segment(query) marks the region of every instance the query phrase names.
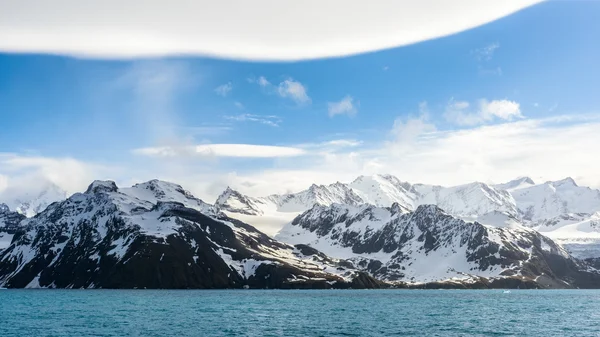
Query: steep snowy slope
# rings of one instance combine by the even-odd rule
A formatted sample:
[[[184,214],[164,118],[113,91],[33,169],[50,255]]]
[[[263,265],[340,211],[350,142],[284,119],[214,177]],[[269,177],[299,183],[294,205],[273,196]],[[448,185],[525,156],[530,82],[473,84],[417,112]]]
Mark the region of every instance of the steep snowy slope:
[[[262,288],[349,287],[375,287],[381,284],[343,261],[332,259],[306,246],[293,246],[276,241],[246,224],[227,217],[216,208],[194,197],[179,185],[155,180],[120,190],[113,181],[94,181],[85,193],[78,193],[60,203],[54,203],[35,217],[23,220],[10,245],[0,252],[0,287],[110,288],[238,288],[245,286]]]
[[[561,247],[532,229],[516,225],[511,228],[500,228],[464,221],[453,217],[435,205],[421,205],[413,212],[407,212],[397,204],[390,208],[384,208],[367,205],[357,207],[336,204],[329,207],[316,205],[286,225],[276,237],[279,240],[294,244],[304,243],[334,257],[348,259],[378,278],[393,281],[404,281],[417,283],[456,280],[468,283],[483,278],[514,282],[535,283],[542,286],[559,287],[600,287],[600,275],[586,271],[589,267],[574,259]]]
[[[509,192],[502,190],[498,190],[484,183],[477,182],[468,184],[451,187],[433,186],[420,184],[412,185],[419,195],[418,205],[431,204],[436,205],[451,214],[458,216],[473,216],[482,215],[496,211],[506,213],[514,216],[518,215],[515,201]]]
[[[409,209],[413,209],[418,203],[419,196],[410,183],[402,182],[394,176],[390,175],[374,175],[370,176],[361,176],[352,181],[348,186],[360,196],[364,203],[372,204],[376,206],[387,207],[391,206],[393,203],[397,203],[403,207]]]
[[[23,190],[16,187],[13,187],[6,191],[0,194],[0,202],[5,203],[10,209],[15,211],[28,217],[31,217],[44,210],[51,203],[64,200],[67,196],[66,192],[55,184],[48,181],[47,182],[41,183],[36,188]]]
[[[543,219],[550,219],[564,214],[573,213],[593,213],[600,210],[600,191],[586,187],[578,186],[573,179],[568,178],[558,181],[552,181],[541,184],[523,188],[516,189],[511,192],[518,206],[519,211],[524,219],[535,221]]]
[[[6,204],[0,204],[0,251],[9,246],[11,242],[14,235],[19,228],[20,222],[26,217],[19,213],[11,211]]]

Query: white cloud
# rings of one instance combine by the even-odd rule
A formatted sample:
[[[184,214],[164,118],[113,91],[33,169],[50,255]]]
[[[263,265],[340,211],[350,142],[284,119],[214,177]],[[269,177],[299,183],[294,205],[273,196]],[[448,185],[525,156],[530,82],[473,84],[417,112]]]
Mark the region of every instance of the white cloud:
[[[257,79],[257,83],[262,87],[265,87],[271,85],[271,84],[265,77],[261,76]]]
[[[482,115],[486,120],[490,120],[495,117],[499,118],[503,120],[512,120],[516,118],[523,118],[520,109],[520,104],[514,101],[504,100],[492,100],[494,101],[480,100],[480,110]]]
[[[244,105],[240,102],[236,101],[235,103],[234,101],[234,105],[239,109],[244,109]]]
[[[259,85],[259,86],[264,88],[269,87],[272,85],[264,76],[260,76],[257,78],[253,77],[247,78],[247,81],[250,83],[254,83]]]
[[[107,166],[82,162],[76,159],[67,157],[61,158],[57,158],[38,156],[27,156],[10,153],[0,153],[0,178],[4,177],[4,188],[17,188],[21,191],[29,189],[35,189],[37,184],[49,181],[59,186],[68,192],[73,193],[84,190],[94,179],[103,179],[112,169]]]
[[[479,1],[465,0],[452,1],[430,0],[417,3],[391,0],[374,2],[333,0],[329,1],[310,0],[299,2],[260,0],[251,1],[237,0],[218,2],[173,0],[169,2],[132,0],[125,2],[114,0],[96,1],[83,4],[75,0],[0,1],[0,50],[12,52],[46,53],[108,58],[177,55],[198,55],[257,60],[297,60],[348,55],[400,46],[456,33],[493,21],[542,0]]]
[[[8,176],[0,174],[0,193],[1,193],[7,188],[8,184]]]
[[[462,126],[472,126],[492,122],[496,120],[507,121],[524,118],[520,109],[520,103],[508,100],[495,100],[489,101],[485,99],[479,100],[477,109],[474,111],[469,111],[470,104],[465,101],[455,101],[452,99],[448,104],[444,115],[447,121]]]
[[[305,149],[313,155],[321,155],[331,153],[341,152],[351,148],[353,149],[357,148],[363,144],[363,142],[358,140],[352,139],[333,139],[335,140],[326,141],[318,143],[308,143],[295,145],[295,147]]]
[[[347,95],[338,102],[328,102],[328,108],[329,116],[332,117],[339,114],[345,114],[350,116],[354,116],[357,112],[357,110],[353,103],[353,96]]]
[[[591,155],[600,143],[600,115],[577,118],[569,116],[537,120],[523,120],[453,131],[439,131],[424,117],[397,120],[390,132],[394,139],[383,144],[361,144],[360,148],[350,147],[346,149],[338,148],[334,151],[318,151],[319,157],[290,158],[285,164],[280,162],[277,167],[265,168],[244,173],[237,172],[234,177],[228,177],[228,183],[253,196],[302,190],[312,183],[331,183],[338,180],[347,182],[361,174],[388,173],[397,175],[401,180],[417,183],[439,184],[448,186],[477,181],[493,183],[506,181],[522,175],[537,177],[542,181],[561,179],[568,176],[574,177],[582,186],[600,187],[600,179],[596,173],[600,161]]]
[[[215,88],[215,92],[219,95],[225,97],[232,91],[233,87],[231,82],[228,82],[228,83],[221,85]]]
[[[307,90],[303,84],[290,78],[280,83],[277,89],[278,94],[282,97],[286,98],[290,98],[298,104],[310,103],[311,101],[310,97],[307,94]]]
[[[303,149],[292,147],[263,145],[241,144],[209,144],[203,145],[177,147],[152,147],[133,150],[133,154],[155,157],[192,157],[196,156],[205,157],[227,157],[250,158],[262,158],[291,157],[305,155],[306,153]]]
[[[558,179],[568,176],[578,177],[585,185],[600,186],[600,181],[593,172],[592,167],[597,167],[600,163],[589,154],[600,139],[600,135],[596,131],[600,125],[596,123],[557,124],[556,120],[525,120],[489,126],[483,126],[471,129],[446,132],[438,132],[422,138],[418,142],[414,142],[403,155],[388,161],[384,170],[399,174],[405,180],[449,185],[475,181],[498,182],[522,175],[541,176],[545,179]],[[390,154],[395,152],[394,146],[389,146],[382,154]]]
[[[278,127],[282,120],[278,116],[270,115],[262,116],[264,115],[246,114],[239,114],[241,115],[229,116],[225,116],[224,118],[232,121],[243,122],[255,122],[266,125],[274,127]]]
[[[476,59],[480,61],[488,61],[492,59],[495,52],[500,47],[499,43],[495,42],[488,45],[484,47],[473,50],[472,52]]]

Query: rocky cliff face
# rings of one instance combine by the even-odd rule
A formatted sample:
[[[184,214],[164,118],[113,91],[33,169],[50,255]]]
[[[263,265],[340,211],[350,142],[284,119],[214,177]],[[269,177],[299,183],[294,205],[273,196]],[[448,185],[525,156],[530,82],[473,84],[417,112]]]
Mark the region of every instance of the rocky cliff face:
[[[35,217],[23,220],[10,245],[0,253],[0,286],[11,287],[87,288],[242,288],[316,288],[379,287],[382,283],[359,271],[343,260],[332,259],[309,247],[288,245],[272,239],[246,224],[226,217],[215,208],[194,197],[178,185],[155,180],[128,188],[119,189],[112,181],[97,181],[92,183],[85,193],[78,193],[60,203],[54,203]]]
[[[292,221],[275,238],[293,244],[304,243],[322,251],[330,256],[347,259],[377,278],[392,282],[398,281],[419,284],[451,281],[465,284],[483,282],[514,282],[528,286],[535,285],[541,287],[574,287],[589,288],[600,287],[600,275],[586,264],[570,256],[563,248],[534,230],[520,226],[498,228],[455,218],[435,205],[421,205],[413,212],[406,212],[396,204],[391,209],[366,205],[354,207],[345,205],[315,206]]]
[[[26,217],[18,212],[12,212],[6,204],[0,204],[0,251],[9,246],[15,233],[19,230],[21,221]]]

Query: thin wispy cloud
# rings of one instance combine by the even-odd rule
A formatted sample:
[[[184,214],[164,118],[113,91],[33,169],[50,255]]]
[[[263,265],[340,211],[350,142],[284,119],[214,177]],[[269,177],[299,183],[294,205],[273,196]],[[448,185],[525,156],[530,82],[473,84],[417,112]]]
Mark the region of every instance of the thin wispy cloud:
[[[357,114],[357,109],[354,103],[353,96],[347,95],[338,102],[327,102],[328,108],[328,112],[330,117],[334,117],[336,115],[344,115],[353,116]]]
[[[240,115],[225,116],[224,118],[231,121],[240,122],[253,122],[262,124],[267,125],[273,127],[277,127],[281,124],[282,120],[279,116],[271,115],[266,115],[244,114],[238,114]]]
[[[264,88],[268,87],[272,85],[264,76],[260,76],[257,78],[253,77],[247,78],[248,83],[256,84]]]
[[[456,101],[452,99],[447,105],[444,115],[445,119],[449,122],[461,126],[471,126],[489,123],[495,121],[510,121],[524,118],[521,111],[520,104],[517,102],[505,99],[501,100],[495,100],[489,101],[485,99],[479,100],[477,105],[471,110],[471,103],[464,101]]]
[[[277,93],[284,98],[288,98],[292,100],[298,104],[307,104],[311,103],[311,98],[308,96],[306,87],[301,83],[291,78],[288,78],[280,83],[277,89]]]
[[[481,48],[479,48],[472,50],[472,53],[477,60],[480,61],[488,61],[492,59],[497,49],[500,48],[500,44],[496,42],[487,45]]]
[[[215,92],[219,95],[223,97],[225,97],[232,91],[233,87],[232,83],[230,82],[227,83],[222,85],[221,85],[215,88]]]
[[[230,126],[216,125],[218,126],[202,126],[182,127],[181,129],[182,133],[186,133],[195,136],[216,136],[226,134],[234,129]]]
[[[479,75],[484,76],[492,75],[495,76],[502,76],[503,72],[502,73],[502,68],[498,66],[499,67],[493,68],[487,68],[479,65],[478,70]]]
[[[288,157],[300,156],[306,154],[303,149],[292,147],[264,145],[244,144],[207,144],[201,145],[178,147],[153,147],[136,149],[132,151],[134,154],[139,155],[153,157],[225,157],[248,158],[265,158]]]

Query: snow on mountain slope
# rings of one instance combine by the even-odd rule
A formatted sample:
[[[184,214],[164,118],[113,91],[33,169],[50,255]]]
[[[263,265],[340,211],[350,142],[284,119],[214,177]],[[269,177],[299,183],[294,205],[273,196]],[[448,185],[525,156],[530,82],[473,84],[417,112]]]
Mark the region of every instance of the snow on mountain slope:
[[[26,217],[21,214],[16,212],[11,211],[6,204],[0,204],[0,251],[5,248],[9,246],[15,233],[19,228],[21,221]]]
[[[295,212],[295,216],[316,204],[326,206],[336,203],[351,205],[371,204],[377,206],[388,207],[395,203],[408,210],[413,210],[418,206],[424,204],[436,204],[454,215],[467,217],[480,216],[492,212],[502,212],[516,217],[518,213],[513,199],[509,193],[503,190],[498,190],[488,185],[481,183],[475,183],[453,187],[444,187],[419,184],[413,185],[402,181],[391,175],[359,176],[349,184],[337,183],[325,186],[312,185],[309,189],[297,193],[254,198],[246,196],[229,188],[218,198],[216,205],[233,217],[239,217],[245,214],[244,218],[262,229],[263,217],[267,215],[272,222],[269,227],[269,233],[274,232],[294,217],[287,213]],[[284,221],[274,224],[280,219]]]
[[[530,224],[532,228],[556,241],[564,247],[573,255],[579,258],[596,258],[600,257],[600,211],[593,214],[583,213],[573,213],[565,214],[549,219],[540,220]]]
[[[387,207],[391,206],[394,202],[404,207],[408,209],[413,209],[418,202],[419,197],[417,193],[409,183],[402,182],[397,178],[391,175],[375,175],[371,176],[361,176],[352,181],[348,186],[360,196],[364,203],[368,203],[376,206]]]
[[[293,246],[276,241],[246,224],[227,217],[216,208],[196,198],[178,185],[155,180],[128,188],[119,188],[112,181],[94,181],[84,193],[76,193],[65,201],[53,204],[35,217],[23,220],[10,245],[0,252],[0,286],[13,287],[90,288],[238,288],[246,285],[260,288],[345,287],[375,287],[380,283],[340,260],[332,259],[313,249],[301,245]]]
[[[600,191],[586,187],[579,187],[572,178],[567,178],[562,180],[546,182],[542,184],[516,189],[511,191],[518,207],[520,213],[525,220],[537,221],[543,219],[551,219],[562,214],[575,213],[593,213],[600,210]]]
[[[406,212],[396,204],[390,208],[383,208],[370,205],[352,206],[334,204],[328,207],[316,205],[286,225],[275,238],[293,244],[303,243],[320,250],[331,256],[348,259],[376,277],[390,281],[404,281],[417,283],[453,280],[468,282],[482,277],[498,279],[507,278],[533,282],[543,285],[556,287],[567,286],[589,287],[600,286],[600,275],[587,272],[588,267],[572,257],[561,247],[532,229],[520,226],[509,228],[500,228],[464,221],[453,217],[434,205],[421,205],[413,212]]]
[[[338,182],[330,185],[319,185],[313,184],[306,190],[296,193],[277,195],[272,195],[265,197],[252,197],[246,196],[228,187],[217,199],[214,205],[228,215],[257,226],[261,230],[270,235],[276,234],[284,224],[290,221],[302,212],[316,204],[323,205],[330,205],[334,203],[342,203],[352,205],[356,205],[365,203],[353,190],[344,184]]]
[[[476,182],[468,184],[451,187],[446,187],[417,184],[412,186],[419,195],[418,205],[429,204],[436,205],[451,214],[458,216],[472,216],[483,215],[494,211],[503,212],[514,216],[518,216],[518,213],[514,199],[509,192],[502,190],[498,190],[484,183]]]
[[[49,205],[54,202],[65,200],[67,196],[67,192],[51,182],[47,181],[32,189],[21,190],[15,187],[5,191],[0,196],[0,202],[5,203],[10,209],[15,211],[28,217],[31,217],[44,210]]]
[[[497,184],[493,185],[494,188],[504,190],[511,192],[510,191],[522,188],[530,187],[536,184],[534,182],[531,178],[527,177],[521,177],[510,181],[506,183]]]

